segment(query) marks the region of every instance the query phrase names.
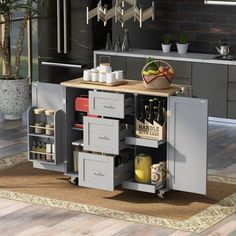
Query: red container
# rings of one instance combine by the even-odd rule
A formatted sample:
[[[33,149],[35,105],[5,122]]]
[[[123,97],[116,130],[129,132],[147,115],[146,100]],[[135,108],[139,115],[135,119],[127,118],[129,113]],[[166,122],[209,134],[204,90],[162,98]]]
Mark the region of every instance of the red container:
[[[88,114],[88,109],[89,103],[88,105],[89,101],[88,98],[84,97],[77,97],[75,100],[75,109],[76,111],[80,111],[87,112]]]

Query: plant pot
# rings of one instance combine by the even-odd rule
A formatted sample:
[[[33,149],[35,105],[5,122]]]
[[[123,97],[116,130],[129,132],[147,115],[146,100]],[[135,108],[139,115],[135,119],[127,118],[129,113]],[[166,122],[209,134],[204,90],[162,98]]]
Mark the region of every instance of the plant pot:
[[[179,54],[186,54],[188,49],[188,45],[190,45],[188,43],[184,44],[176,43],[177,47],[177,50]]]
[[[17,80],[13,79],[4,79],[0,78],[0,110],[4,115],[4,119],[9,120],[17,120],[22,118],[22,113],[28,109],[29,105],[29,87],[28,78],[18,79]]]
[[[169,53],[170,52],[171,44],[161,44],[162,49],[163,53]]]

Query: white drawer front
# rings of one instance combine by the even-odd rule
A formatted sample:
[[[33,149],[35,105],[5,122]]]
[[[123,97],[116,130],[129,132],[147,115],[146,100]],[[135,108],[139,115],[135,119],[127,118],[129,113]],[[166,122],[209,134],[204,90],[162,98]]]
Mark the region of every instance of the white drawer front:
[[[124,106],[124,94],[120,94],[114,93],[105,92],[89,91],[89,113],[91,114],[109,117],[117,118],[121,118],[123,119],[125,115]]]
[[[119,155],[119,121],[117,120],[105,119],[100,118],[84,117],[84,150],[91,151],[106,153],[115,154]]]
[[[79,185],[81,186],[94,188],[108,190],[114,190],[114,157],[110,156],[103,156],[95,154],[84,153],[80,152],[79,155]]]

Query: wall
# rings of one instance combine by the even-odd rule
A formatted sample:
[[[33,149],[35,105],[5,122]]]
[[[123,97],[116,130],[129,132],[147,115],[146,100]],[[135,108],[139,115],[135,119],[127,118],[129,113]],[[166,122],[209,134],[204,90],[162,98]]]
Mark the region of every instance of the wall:
[[[217,46],[219,40],[225,38],[229,39],[232,45],[231,49],[232,53],[236,54],[236,7],[230,6],[220,6],[204,5],[202,0],[154,0],[155,4],[155,20],[153,21],[149,20],[144,23],[142,28],[140,29],[137,22],[135,22],[131,19],[124,25],[130,30],[130,38],[133,48],[160,49],[160,39],[163,34],[169,34],[173,38],[173,42],[175,42],[178,34],[180,31],[184,31],[188,33],[190,40],[190,44],[189,51],[195,52],[216,53],[215,46]],[[118,32],[122,40],[123,30],[120,26],[120,23],[113,23],[113,33]],[[151,0],[143,0],[144,7],[149,7],[151,4]],[[172,45],[172,50],[176,50],[175,45]]]

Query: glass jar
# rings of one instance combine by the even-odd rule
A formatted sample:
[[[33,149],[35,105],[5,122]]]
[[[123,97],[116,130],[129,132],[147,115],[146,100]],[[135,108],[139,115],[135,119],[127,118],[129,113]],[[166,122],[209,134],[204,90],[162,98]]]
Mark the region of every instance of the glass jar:
[[[36,108],[38,109],[34,109],[35,117],[35,133],[38,134],[43,134],[45,131],[44,126],[45,128],[45,109],[41,108]]]
[[[152,159],[150,155],[146,154],[138,154],[135,158],[135,179],[137,182],[144,183],[150,183],[151,181],[151,168],[150,168],[152,164]]]
[[[46,119],[46,135],[54,135],[54,115],[56,111],[54,110],[47,110],[45,111]]]

